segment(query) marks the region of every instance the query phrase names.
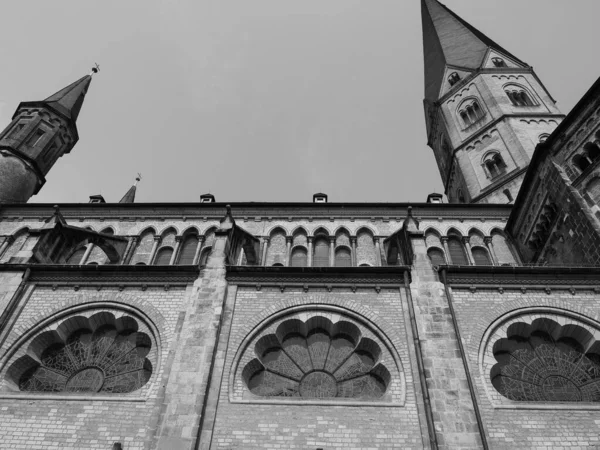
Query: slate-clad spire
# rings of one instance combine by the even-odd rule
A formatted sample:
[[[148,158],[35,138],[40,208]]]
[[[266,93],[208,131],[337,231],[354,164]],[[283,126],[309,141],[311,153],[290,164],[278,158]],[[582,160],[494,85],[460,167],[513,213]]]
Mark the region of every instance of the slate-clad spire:
[[[92,75],[86,75],[73,83],[44,100],[44,102],[60,113],[68,117],[75,122],[77,119],[79,114],[86,94],[92,79]]]
[[[141,175],[138,174],[137,178],[136,176],[136,181],[127,192],[119,202],[120,203],[134,203],[135,199],[135,196],[138,182],[141,180]]]
[[[422,0],[422,12],[425,66],[425,98],[434,102],[439,98],[445,72],[447,66],[452,66],[469,71],[478,70],[483,65],[488,49],[494,49],[519,62],[523,63],[481,32],[469,24],[436,0]]]

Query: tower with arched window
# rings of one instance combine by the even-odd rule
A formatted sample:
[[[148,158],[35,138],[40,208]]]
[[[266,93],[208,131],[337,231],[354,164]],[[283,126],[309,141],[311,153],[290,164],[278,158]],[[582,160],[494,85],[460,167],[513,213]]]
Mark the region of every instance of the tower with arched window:
[[[425,78],[425,111],[429,146],[433,149],[449,201],[455,203],[511,203],[516,197],[535,148],[540,141],[540,136],[547,136],[556,128],[563,118],[552,97],[536,75],[533,68],[477,30],[436,0],[422,0],[422,14],[424,34]]]

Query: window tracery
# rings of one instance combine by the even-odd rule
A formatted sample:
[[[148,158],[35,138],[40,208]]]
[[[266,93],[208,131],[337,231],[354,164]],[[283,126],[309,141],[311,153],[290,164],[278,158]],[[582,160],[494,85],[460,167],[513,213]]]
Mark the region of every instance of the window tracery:
[[[478,101],[474,99],[466,101],[462,103],[459,109],[459,114],[466,128],[474,124],[483,118],[485,114]]]
[[[514,106],[536,106],[528,92],[523,87],[515,85],[510,85],[505,87],[505,92],[508,97],[513,105]]]
[[[597,332],[580,323],[560,317],[538,317],[533,320],[529,317],[514,322],[507,326],[505,334],[493,344],[491,351],[496,362],[490,372],[491,383],[498,393],[510,400],[520,402],[600,402],[600,344],[596,339]]]
[[[507,166],[502,157],[499,153],[493,152],[485,156],[483,163],[486,170],[487,176],[493,179],[505,173]]]
[[[12,363],[7,372],[7,381],[20,391],[31,392],[110,393],[128,393],[138,390],[148,382],[153,370],[152,360],[156,360],[156,352],[149,334],[144,331],[136,319],[126,315],[116,318],[114,314],[104,311],[95,314],[90,317],[76,316],[63,321],[52,329],[39,334],[30,342],[24,355]]]
[[[272,334],[263,335],[254,346],[255,358],[248,362],[242,370],[242,377],[248,390],[258,397],[290,397],[300,399],[322,399],[347,398],[368,400],[383,397],[391,381],[391,374],[381,361],[382,349],[374,340],[364,336],[355,324],[342,320],[334,324],[327,317],[315,316],[307,320],[291,319],[282,322]]]
[[[448,81],[451,87],[458,83],[461,79],[460,75],[456,72],[452,72],[448,77]]]

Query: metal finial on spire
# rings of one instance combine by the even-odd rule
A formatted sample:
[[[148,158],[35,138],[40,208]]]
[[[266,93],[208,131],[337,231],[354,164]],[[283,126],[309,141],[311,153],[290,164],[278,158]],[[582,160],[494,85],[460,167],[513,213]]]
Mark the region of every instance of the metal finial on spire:
[[[138,182],[141,181],[142,177],[141,173],[138,173],[136,177],[136,183],[135,181],[134,186],[137,186]]]
[[[97,63],[93,63],[95,64],[93,68],[91,69],[90,76],[91,76],[99,72],[100,71],[100,67]]]

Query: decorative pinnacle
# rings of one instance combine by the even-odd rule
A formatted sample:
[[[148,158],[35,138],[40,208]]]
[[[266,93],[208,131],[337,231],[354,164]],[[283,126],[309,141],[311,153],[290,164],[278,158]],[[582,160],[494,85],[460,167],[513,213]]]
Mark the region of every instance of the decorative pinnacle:
[[[97,63],[93,63],[95,64],[93,68],[91,69],[90,76],[92,76],[100,71],[100,67]]]

